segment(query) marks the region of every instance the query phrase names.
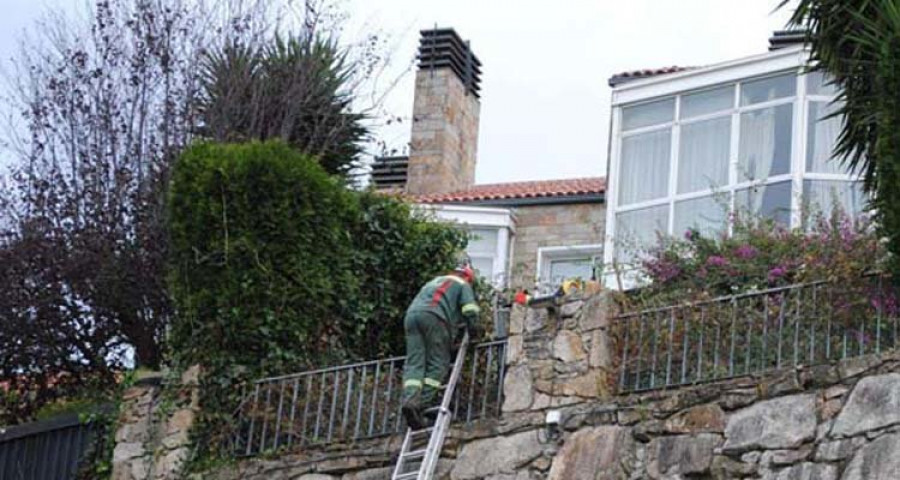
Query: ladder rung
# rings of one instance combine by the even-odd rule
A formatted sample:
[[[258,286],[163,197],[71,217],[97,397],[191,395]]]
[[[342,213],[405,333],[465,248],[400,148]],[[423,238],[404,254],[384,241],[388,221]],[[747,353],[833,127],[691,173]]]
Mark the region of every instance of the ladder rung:
[[[410,430],[408,433],[409,436],[417,436],[425,434],[430,434],[434,429],[434,427],[429,427],[424,429],[418,430]]]
[[[417,479],[419,475],[418,471],[414,472],[411,472],[398,475],[393,477],[393,480],[398,480]]]
[[[400,456],[405,459],[421,457],[424,457],[427,451],[427,449],[420,449],[422,450],[418,450],[406,453]]]

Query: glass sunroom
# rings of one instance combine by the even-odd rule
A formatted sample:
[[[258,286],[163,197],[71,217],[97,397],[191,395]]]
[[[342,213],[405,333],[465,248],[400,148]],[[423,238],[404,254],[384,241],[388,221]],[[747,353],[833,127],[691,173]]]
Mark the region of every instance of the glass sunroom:
[[[775,219],[777,223],[794,228],[803,227],[804,212],[829,211],[837,204],[850,215],[856,215],[865,207],[860,181],[830,156],[841,125],[840,118],[831,117],[835,92],[820,73],[805,73],[809,53],[798,46],[721,64],[625,83],[614,88],[607,198],[607,236],[603,262],[608,266],[633,260],[635,253],[655,242],[658,234],[680,235],[694,227],[707,236],[729,231],[729,212],[748,211]]]

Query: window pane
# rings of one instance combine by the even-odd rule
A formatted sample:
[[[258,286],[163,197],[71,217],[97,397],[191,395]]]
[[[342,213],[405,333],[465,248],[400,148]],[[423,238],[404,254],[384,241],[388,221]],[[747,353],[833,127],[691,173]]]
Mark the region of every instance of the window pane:
[[[703,236],[711,238],[716,236],[725,229],[727,214],[730,209],[730,193],[721,195],[710,196],[676,202],[674,208],[674,220],[673,235],[683,235],[689,228],[697,229]]]
[[[807,95],[822,95],[833,96],[837,94],[837,90],[831,83],[831,76],[825,76],[822,72],[818,71],[817,72],[813,72],[806,75],[807,83]]]
[[[668,214],[669,206],[667,204],[648,208],[620,213],[616,214],[616,258],[622,262],[628,262],[638,253],[657,243],[658,233],[665,235],[668,231]]]
[[[846,169],[842,167],[840,159],[832,159],[833,150],[841,127],[841,119],[837,117],[826,118],[838,109],[838,105],[832,105],[828,102],[810,102],[809,106],[807,158],[807,171],[821,173],[836,173],[843,174],[848,173]]]
[[[622,108],[622,130],[629,130],[642,127],[660,124],[673,121],[674,115],[674,98],[668,98],[660,101],[629,107]]]
[[[742,214],[758,215],[767,218],[773,218],[779,225],[790,226],[791,192],[791,181],[786,181],[773,184],[743,189],[736,192],[735,203],[736,211]]]
[[[863,191],[861,182],[804,180],[803,200],[804,212],[811,215],[819,213],[830,215],[835,207],[839,207],[841,211],[855,217],[865,209],[866,197]]]
[[[663,197],[668,193],[668,188],[671,135],[671,129],[666,129],[622,138],[622,146],[619,201],[622,205]]]
[[[550,265],[550,283],[557,284],[569,279],[574,279],[579,278],[583,280],[588,280],[593,278],[593,271],[594,263],[591,257],[560,260],[551,260]]]
[[[733,108],[734,100],[734,85],[728,86],[682,96],[681,102],[680,115],[682,119],[684,119],[726,110]]]
[[[747,82],[741,85],[741,105],[747,105],[769,101],[794,95],[796,90],[796,75],[794,73]]]
[[[731,116],[682,125],[679,151],[678,178],[678,193],[684,193],[723,186],[728,183],[729,154],[731,133]]]
[[[497,246],[498,231],[494,229],[474,229],[470,231],[469,243],[466,249],[470,256],[480,254],[490,256],[495,255]]]
[[[479,276],[490,281],[494,281],[493,258],[485,257],[471,256],[472,267],[474,268]]]
[[[738,174],[740,180],[762,180],[771,176],[788,173],[790,169],[792,134],[792,119],[793,107],[789,104],[743,113],[741,117],[739,151]]]

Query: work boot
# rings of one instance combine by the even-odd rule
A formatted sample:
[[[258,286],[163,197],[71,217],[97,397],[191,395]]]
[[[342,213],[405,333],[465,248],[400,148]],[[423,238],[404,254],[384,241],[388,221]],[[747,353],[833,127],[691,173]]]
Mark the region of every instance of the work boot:
[[[422,414],[422,409],[420,401],[421,396],[418,391],[416,394],[412,395],[405,399],[401,407],[401,412],[408,426],[413,430],[421,430],[425,424]]]
[[[408,427],[413,430],[420,430],[424,428],[426,424],[420,408],[414,405],[407,404],[402,406],[401,410]]]

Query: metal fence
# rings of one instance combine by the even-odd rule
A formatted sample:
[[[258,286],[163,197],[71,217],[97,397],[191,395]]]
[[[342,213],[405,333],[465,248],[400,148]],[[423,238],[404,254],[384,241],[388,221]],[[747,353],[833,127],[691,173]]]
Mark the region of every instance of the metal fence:
[[[105,428],[96,423],[82,423],[77,415],[67,415],[52,419],[8,428],[0,428],[0,480],[59,480],[74,479],[82,461],[93,446],[95,441],[105,435]]]
[[[619,362],[619,391],[630,392],[717,380],[803,364],[810,365],[898,348],[898,297],[889,280],[873,276],[852,285],[821,282],[794,285],[723,297],[703,302],[652,309],[621,315],[615,318],[616,352]]]
[[[232,440],[235,455],[250,456],[283,448],[295,448],[372,438],[400,432],[402,427],[400,411],[402,387],[402,369],[405,356],[327,368],[290,375],[258,380],[250,386],[238,411],[237,432]],[[453,403],[454,421],[459,422],[499,416],[502,403],[502,390],[505,367],[506,339],[476,345],[470,352]]]

